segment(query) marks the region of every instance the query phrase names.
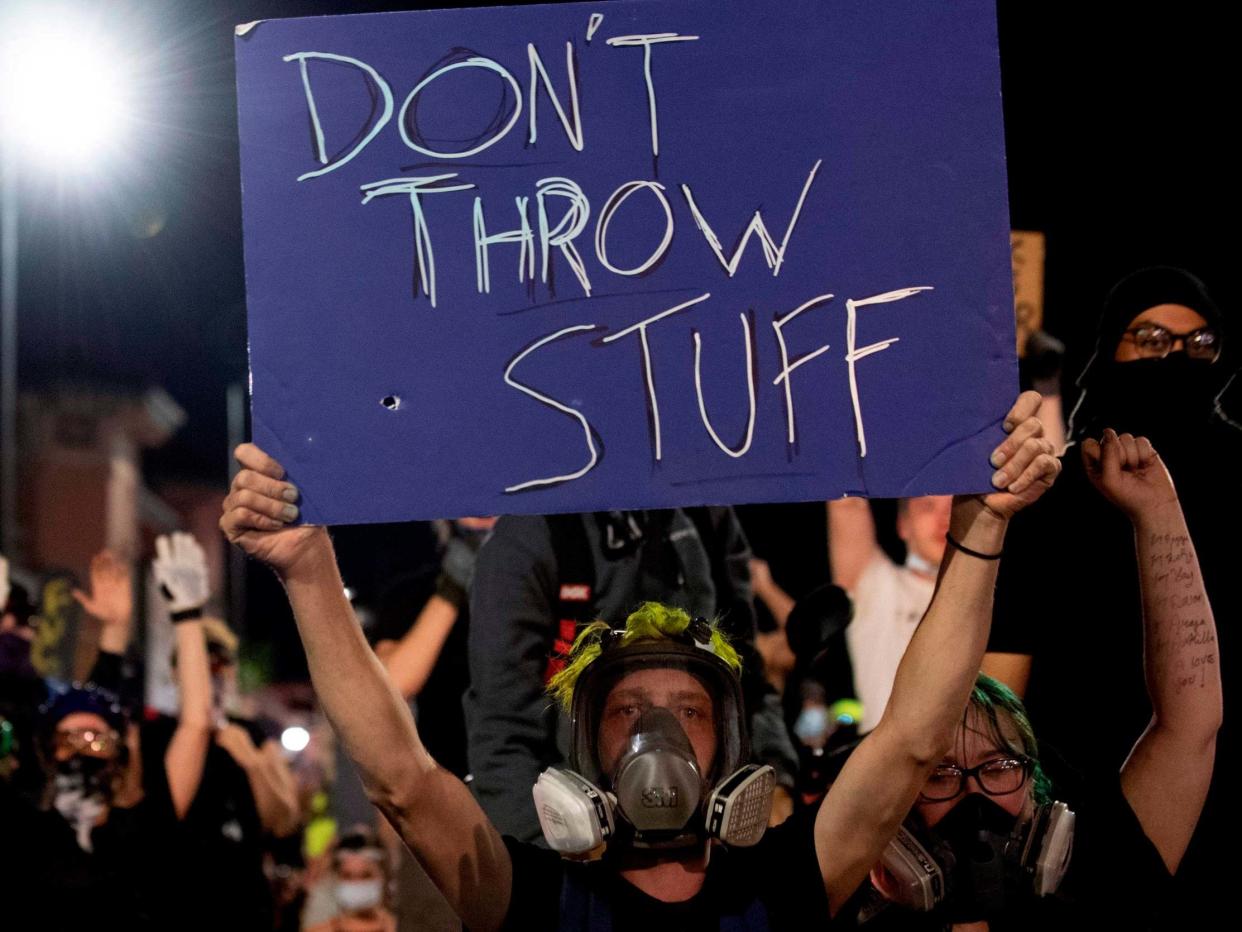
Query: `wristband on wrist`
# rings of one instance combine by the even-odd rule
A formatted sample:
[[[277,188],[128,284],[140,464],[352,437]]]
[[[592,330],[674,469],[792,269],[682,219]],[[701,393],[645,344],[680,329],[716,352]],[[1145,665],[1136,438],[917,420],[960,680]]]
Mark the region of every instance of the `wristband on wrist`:
[[[187,621],[196,620],[200,620],[203,615],[202,607],[197,607],[178,611],[170,612],[171,621],[175,624]]]
[[[958,542],[950,533],[946,533],[945,537],[948,544],[957,550],[965,554],[982,560],[993,561],[999,560],[1003,554],[1003,549],[995,554],[988,554],[971,549]]]

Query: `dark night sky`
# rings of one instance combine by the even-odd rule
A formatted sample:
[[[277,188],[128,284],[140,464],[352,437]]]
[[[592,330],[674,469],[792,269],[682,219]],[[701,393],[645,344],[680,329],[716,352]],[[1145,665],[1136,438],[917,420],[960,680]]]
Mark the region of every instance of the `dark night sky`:
[[[225,388],[246,378],[245,320],[233,65],[233,24],[264,18],[412,8],[425,4],[215,0],[178,4],[131,0],[93,4],[128,29],[137,70],[145,75],[144,99],[153,143],[127,142],[135,168],[82,195],[48,179],[26,178],[22,189],[21,380],[23,388],[63,381],[165,387],[189,413],[189,423],[172,442],[147,458],[148,481],[191,477],[225,484],[227,466]],[[1223,5],[1165,4],[1162,13],[1141,12],[1136,5],[1000,1],[1000,37],[1013,226],[1047,233],[1046,327],[1069,344],[1068,371],[1075,371],[1089,352],[1095,314],[1109,285],[1130,269],[1157,262],[1182,264],[1204,277],[1228,312],[1236,304],[1237,288],[1228,274],[1233,256],[1237,167],[1227,135],[1234,127],[1232,30]],[[165,217],[162,231],[147,239],[134,234],[153,215]]]
[[[150,476],[192,476],[223,482],[227,462],[224,396],[227,384],[245,379],[245,319],[232,53],[232,24],[261,18],[409,8],[412,4],[325,2],[318,0],[176,4],[133,0],[111,4],[113,20],[146,37],[137,64],[147,81],[154,147],[135,145],[137,168],[81,196],[32,178],[23,186],[21,372],[22,385],[92,379],[132,386],[163,384],[191,414],[189,424],[171,444],[149,458]],[[1081,4],[1000,2],[999,9],[1013,226],[1046,231],[1049,237],[1046,302],[1049,328],[1069,342],[1072,360],[1081,357],[1096,309],[1109,284],[1127,270],[1152,261],[1183,263],[1205,277],[1226,306],[1237,296],[1227,273],[1226,213],[1235,205],[1236,166],[1227,164],[1232,110],[1227,104],[1230,31],[1219,8],[1196,14],[1194,4],[1167,5],[1165,14],[1081,15]],[[167,217],[161,233],[146,239],[132,233],[153,210]]]

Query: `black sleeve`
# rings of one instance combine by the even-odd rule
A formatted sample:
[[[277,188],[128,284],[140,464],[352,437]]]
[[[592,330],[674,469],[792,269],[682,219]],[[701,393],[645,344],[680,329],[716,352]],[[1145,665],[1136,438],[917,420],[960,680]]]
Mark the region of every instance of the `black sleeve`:
[[[1154,845],[1146,835],[1122,791],[1119,776],[1104,783],[1090,786],[1077,817],[1069,871],[1058,892],[1058,897],[1071,903],[1083,918],[1095,920],[1094,928],[1146,929],[1160,927],[1158,917],[1166,914],[1173,885],[1172,878]]]
[[[1003,557],[999,564],[991,630],[987,650],[991,652],[1031,655],[1036,653],[1042,615],[1048,612],[1048,600],[1040,595],[1047,592],[1049,577],[1058,575],[1054,562],[1063,548],[1063,542],[1056,539],[1058,506],[1061,489],[1055,486],[1042,500],[1014,517],[1006,534]]]
[[[524,843],[506,835],[503,839],[512,861],[512,884],[509,909],[501,929],[522,932],[528,930],[550,930],[559,928],[560,896],[564,867],[561,857],[554,852]]]
[[[707,509],[716,539],[705,543],[712,559],[714,581],[717,591],[717,605],[725,626],[743,658],[743,687],[750,718],[752,756],[757,762],[771,764],[776,770],[778,783],[789,790],[795,785],[798,769],[798,758],[785,724],[780,698],[764,678],[762,657],[754,647],[756,620],[749,565],[752,553],[743,529],[733,509],[725,507]]]
[[[755,847],[729,850],[731,872],[739,871],[737,882],[739,889],[747,886],[746,880],[757,881],[759,893],[768,912],[772,929],[826,929],[830,927],[829,903],[815,845],[814,830],[818,805],[799,809],[782,824],[767,831]]]
[[[470,623],[467,635],[471,685],[463,699],[468,738],[468,761],[474,777],[471,788],[488,817],[501,833],[532,843],[542,837],[531,791],[541,770],[560,759],[556,741],[556,711],[544,688],[544,676],[555,636],[554,602],[555,558],[546,521],[541,517],[501,517],[491,538],[481,548],[470,594]]]
[[[100,650],[97,655],[96,661],[88,676],[88,680],[119,695],[121,691],[124,677],[123,665],[124,659],[122,655]]]

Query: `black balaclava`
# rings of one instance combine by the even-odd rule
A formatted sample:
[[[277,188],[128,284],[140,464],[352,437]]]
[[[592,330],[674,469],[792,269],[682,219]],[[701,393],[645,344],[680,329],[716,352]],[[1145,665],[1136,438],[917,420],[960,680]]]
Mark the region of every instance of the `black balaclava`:
[[[1099,436],[1105,427],[1149,437],[1162,456],[1175,458],[1203,438],[1212,420],[1217,417],[1216,400],[1234,371],[1227,321],[1198,278],[1181,269],[1161,266],[1140,270],[1121,280],[1108,295],[1099,323],[1095,352],[1077,382],[1083,394],[1071,418],[1070,435],[1073,440]],[[1123,363],[1113,362],[1114,353],[1131,321],[1146,309],[1163,304],[1179,304],[1197,311],[1221,336],[1222,355],[1214,364],[1190,359],[1183,351],[1173,352],[1163,359],[1144,359]]]

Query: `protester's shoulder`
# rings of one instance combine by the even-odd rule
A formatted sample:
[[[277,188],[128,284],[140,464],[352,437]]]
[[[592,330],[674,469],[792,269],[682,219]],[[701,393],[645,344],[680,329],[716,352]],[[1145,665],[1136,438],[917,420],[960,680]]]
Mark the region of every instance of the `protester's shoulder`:
[[[481,547],[479,554],[480,564],[508,559],[521,555],[528,558],[551,559],[553,555],[551,530],[548,518],[537,515],[505,515],[498,520],[488,538]]]
[[[502,928],[508,930],[551,929],[557,928],[561,887],[565,870],[565,863],[556,852],[504,835],[503,841],[510,857],[512,872],[509,909]]]
[[[1145,832],[1122,789],[1119,775],[1110,776],[1087,782],[1075,823],[1075,860],[1071,862],[1071,870],[1076,868],[1090,875],[1124,875],[1131,881],[1143,880],[1158,885],[1169,882],[1172,878],[1158,851]]]
[[[725,849],[719,858],[713,855],[713,869],[716,873],[717,889],[728,888],[737,896],[756,897],[764,904],[773,929],[814,928],[829,928],[829,906],[815,844],[814,827],[817,810],[814,806],[800,809],[779,826],[768,829],[759,843],[752,847]]]

